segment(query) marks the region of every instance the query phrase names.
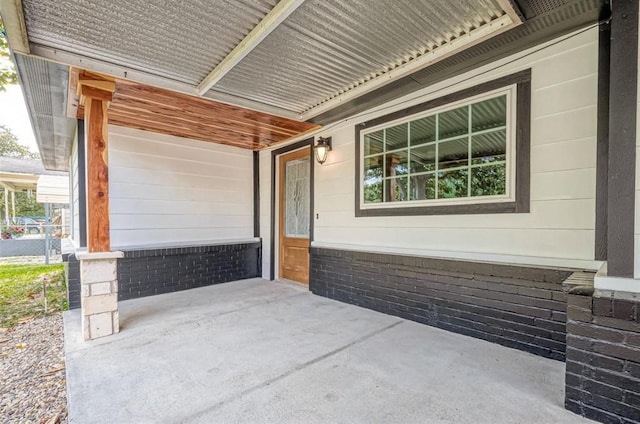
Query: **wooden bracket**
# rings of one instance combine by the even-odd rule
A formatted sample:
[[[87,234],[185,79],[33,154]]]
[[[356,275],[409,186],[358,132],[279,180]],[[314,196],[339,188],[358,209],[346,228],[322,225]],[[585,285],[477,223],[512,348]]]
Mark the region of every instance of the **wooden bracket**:
[[[93,99],[107,102],[111,102],[116,88],[116,82],[114,78],[84,70],[78,70],[73,67],[70,71],[70,78],[76,78],[75,84],[71,80],[69,86],[70,89],[75,86],[75,98],[79,98],[79,105],[85,105],[87,97]]]

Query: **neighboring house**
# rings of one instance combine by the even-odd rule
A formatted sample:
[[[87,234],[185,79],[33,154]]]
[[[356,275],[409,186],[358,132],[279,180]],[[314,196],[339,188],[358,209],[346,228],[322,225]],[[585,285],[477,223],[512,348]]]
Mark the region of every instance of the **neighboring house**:
[[[26,192],[30,195],[36,197],[39,182],[42,180],[40,188],[49,187],[53,185],[69,193],[68,177],[68,173],[59,171],[45,169],[41,160],[35,159],[4,157],[0,157],[0,186],[4,191],[4,200],[2,220],[6,222],[12,222],[16,221],[15,193],[20,192]],[[68,196],[64,198],[56,199],[56,202],[50,203],[68,203]]]
[[[49,0],[1,0],[2,13],[45,166],[71,172],[74,238],[80,252],[69,258],[71,307],[82,306],[85,336],[90,339],[118,331],[117,301],[256,276],[299,281],[314,293],[567,362],[566,407],[602,422],[639,422],[640,376],[640,251],[636,207],[638,22],[638,1],[607,2],[595,0],[381,1],[305,1],[199,2],[171,10],[136,1],[74,3]],[[313,158],[313,145],[332,146],[322,165]],[[79,281],[78,266],[85,268],[85,281]]]

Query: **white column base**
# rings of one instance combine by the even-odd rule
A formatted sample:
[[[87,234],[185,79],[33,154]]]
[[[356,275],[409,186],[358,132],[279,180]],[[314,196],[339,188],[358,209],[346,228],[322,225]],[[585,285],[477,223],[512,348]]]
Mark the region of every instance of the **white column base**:
[[[594,281],[594,288],[600,292],[605,291],[629,293],[630,294],[640,294],[640,279],[617,277],[610,277],[607,273],[607,262],[604,262],[602,266],[596,274]]]
[[[117,264],[117,259],[124,256],[123,252],[116,251],[114,252],[82,253],[77,253],[76,256],[80,263],[81,297],[81,304],[82,324],[84,340],[91,340],[111,335],[119,332],[118,297]]]

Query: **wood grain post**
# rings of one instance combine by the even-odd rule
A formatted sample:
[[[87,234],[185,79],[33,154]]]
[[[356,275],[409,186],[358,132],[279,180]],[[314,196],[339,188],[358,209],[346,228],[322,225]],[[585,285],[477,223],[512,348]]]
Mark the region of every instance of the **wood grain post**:
[[[108,107],[115,89],[115,82],[98,78],[92,75],[81,72],[79,76],[77,88],[84,106],[85,130],[86,176],[87,226],[87,244],[88,252],[110,252],[109,197],[108,156]]]

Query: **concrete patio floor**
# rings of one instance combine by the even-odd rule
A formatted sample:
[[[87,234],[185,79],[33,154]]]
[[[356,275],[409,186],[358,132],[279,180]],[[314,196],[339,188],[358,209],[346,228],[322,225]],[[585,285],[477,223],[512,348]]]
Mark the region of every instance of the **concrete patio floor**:
[[[120,303],[121,334],[91,342],[82,341],[79,310],[67,312],[64,317],[70,423],[499,423],[584,423],[591,422],[563,409],[564,364],[500,346],[312,295],[303,286],[252,279]]]

